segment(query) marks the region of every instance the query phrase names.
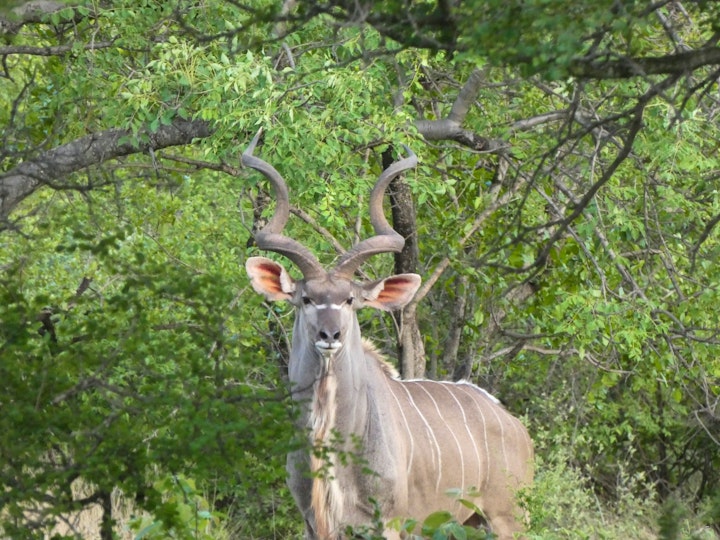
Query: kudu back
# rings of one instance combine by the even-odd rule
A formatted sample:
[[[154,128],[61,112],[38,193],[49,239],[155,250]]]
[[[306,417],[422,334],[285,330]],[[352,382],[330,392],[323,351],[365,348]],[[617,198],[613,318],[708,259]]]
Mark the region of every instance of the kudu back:
[[[481,518],[447,493],[458,492],[481,509],[492,530],[502,540],[509,539],[522,532],[522,514],[516,502],[515,492],[532,481],[533,446],[525,427],[487,392],[467,382],[454,383],[425,380],[399,380],[372,345],[362,339],[355,311],[366,306],[388,311],[402,308],[412,299],[421,282],[417,274],[402,274],[371,282],[357,282],[352,279],[359,266],[373,254],[401,251],[405,240],[387,223],[381,203],[390,180],[418,163],[415,155],[406,147],[409,156],[384,170],[370,195],[370,219],[376,235],[357,244],[327,272],[306,246],[281,234],[289,215],[289,191],[281,175],[269,164],[252,154],[261,134],[260,130],[242,156],[242,163],[261,172],[273,185],[277,200],[275,213],[264,228],[254,234],[258,248],[282,254],[296,265],[304,278],[295,281],[282,265],[263,257],[250,257],[245,264],[254,289],[271,301],[289,301],[296,310],[289,365],[292,396],[300,408],[299,426],[309,434],[309,447],[287,455],[288,484],[305,521],[307,539],[331,540],[342,538],[347,526],[370,525],[377,504],[384,522],[396,517],[412,517],[420,520],[438,509],[448,510],[461,522],[474,523]],[[399,538],[397,531],[385,530],[387,538]]]

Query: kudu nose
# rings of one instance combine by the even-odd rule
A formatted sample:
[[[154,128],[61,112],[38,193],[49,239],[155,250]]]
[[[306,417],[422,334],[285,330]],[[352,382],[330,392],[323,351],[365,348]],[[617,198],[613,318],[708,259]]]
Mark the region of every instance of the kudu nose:
[[[329,331],[321,330],[319,333],[319,339],[326,342],[330,343],[334,342],[339,341],[340,337],[340,331]]]
[[[339,350],[342,346],[341,337],[341,332],[338,328],[334,327],[329,328],[325,327],[318,331],[315,344],[316,348],[320,354],[327,357],[327,356],[332,354]]]

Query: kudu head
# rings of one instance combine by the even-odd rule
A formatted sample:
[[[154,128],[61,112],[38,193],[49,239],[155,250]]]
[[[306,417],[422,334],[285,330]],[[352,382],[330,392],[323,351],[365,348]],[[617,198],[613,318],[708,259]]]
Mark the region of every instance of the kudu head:
[[[250,257],[245,264],[254,289],[271,301],[287,300],[296,307],[297,316],[295,331],[305,333],[301,341],[327,363],[331,357],[350,342],[360,344],[360,339],[355,310],[367,306],[389,311],[401,308],[411,300],[420,284],[420,276],[413,274],[402,274],[371,282],[354,282],[353,275],[362,263],[375,254],[401,251],[405,240],[387,223],[382,206],[384,192],[392,179],[402,172],[415,166],[417,162],[415,154],[406,146],[409,157],[395,163],[382,172],[370,196],[370,219],[376,235],[360,242],[342,256],[333,269],[326,271],[309,249],[297,241],[281,234],[290,211],[288,189],[283,179],[273,166],[252,154],[262,132],[258,132],[242,156],[243,165],[260,171],[272,184],[276,194],[276,211],[263,229],[255,233],[256,244],[261,249],[279,253],[294,262],[304,277],[300,280],[293,279],[283,266],[265,257]]]

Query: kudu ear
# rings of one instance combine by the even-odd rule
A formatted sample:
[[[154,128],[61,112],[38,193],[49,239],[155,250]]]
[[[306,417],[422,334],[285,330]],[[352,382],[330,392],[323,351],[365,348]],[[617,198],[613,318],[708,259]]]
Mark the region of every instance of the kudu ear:
[[[245,266],[253,287],[255,291],[265,296],[266,299],[272,301],[291,300],[296,288],[296,283],[281,264],[264,257],[251,257],[247,259]]]
[[[364,305],[372,307],[386,311],[390,311],[402,308],[410,302],[415,294],[421,283],[421,279],[419,275],[415,274],[399,274],[374,282],[363,285],[363,293]]]

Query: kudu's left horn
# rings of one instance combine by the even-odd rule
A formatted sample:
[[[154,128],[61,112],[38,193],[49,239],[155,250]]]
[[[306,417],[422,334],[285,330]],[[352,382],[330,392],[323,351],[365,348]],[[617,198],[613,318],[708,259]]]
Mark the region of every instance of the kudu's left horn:
[[[283,178],[273,166],[261,159],[253,155],[256,146],[262,133],[261,127],[241,157],[241,161],[243,165],[260,171],[272,184],[276,195],[276,208],[273,215],[265,227],[255,233],[254,237],[257,245],[260,249],[280,253],[295,263],[302,273],[305,279],[322,276],[325,272],[318,260],[310,250],[299,242],[282,234],[283,229],[288,219],[290,209],[288,188]]]

